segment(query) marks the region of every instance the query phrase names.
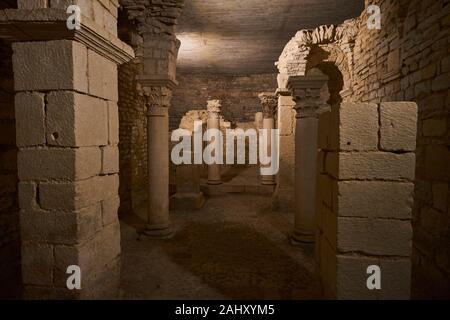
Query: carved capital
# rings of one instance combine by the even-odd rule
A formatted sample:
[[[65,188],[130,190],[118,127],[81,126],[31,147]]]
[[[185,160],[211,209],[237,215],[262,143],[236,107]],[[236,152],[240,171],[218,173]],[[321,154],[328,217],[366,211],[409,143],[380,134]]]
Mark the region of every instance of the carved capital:
[[[305,76],[295,76],[289,77],[288,84],[288,89],[291,91],[293,99],[296,103],[295,109],[297,112],[297,117],[308,117],[317,116],[317,114],[324,105],[324,101],[322,101],[321,96],[322,89],[328,81],[328,76],[313,72],[309,75]]]
[[[208,114],[212,116],[218,116],[221,111],[221,107],[222,107],[220,100],[208,100],[207,102],[207,106]]]
[[[170,36],[174,36],[178,17],[181,15],[184,4],[184,0],[174,0],[152,1],[124,0],[120,0],[121,5],[128,11],[128,20],[134,20],[140,35],[149,34],[164,34]]]
[[[277,95],[273,93],[262,93],[257,97],[259,97],[261,104],[263,112],[263,117],[266,118],[273,118],[275,113],[277,110],[278,102]]]
[[[167,116],[172,96],[172,91],[166,87],[162,87],[156,86],[158,87],[144,87],[144,92],[145,100],[147,108],[147,116]]]

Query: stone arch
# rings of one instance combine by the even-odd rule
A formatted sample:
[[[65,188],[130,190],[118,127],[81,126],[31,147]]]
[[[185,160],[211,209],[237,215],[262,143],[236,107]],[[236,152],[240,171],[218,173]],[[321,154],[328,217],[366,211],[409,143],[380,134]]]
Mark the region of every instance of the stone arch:
[[[309,68],[313,68],[323,62],[326,63],[333,62],[343,76],[344,83],[343,86],[344,91],[351,90],[353,79],[353,50],[358,29],[357,27],[358,19],[351,19],[338,26],[332,25],[324,25],[314,29],[302,30],[298,32],[285,47],[276,65],[279,71],[278,80],[278,87],[285,90],[289,76],[304,76]]]
[[[318,69],[329,78],[327,85],[330,93],[330,99],[326,102],[330,105],[338,104],[350,93],[349,90],[344,89],[345,84],[348,84],[351,80],[350,71],[344,54],[340,49],[335,46],[325,45],[327,46],[319,46],[313,47],[307,61],[306,70],[306,74],[310,70],[316,68]]]

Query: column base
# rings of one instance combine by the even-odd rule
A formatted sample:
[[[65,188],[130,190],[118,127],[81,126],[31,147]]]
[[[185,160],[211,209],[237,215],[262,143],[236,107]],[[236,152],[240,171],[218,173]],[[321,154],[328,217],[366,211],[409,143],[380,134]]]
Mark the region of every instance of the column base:
[[[163,225],[146,225],[146,227],[143,233],[143,235],[149,237],[149,238],[160,239],[167,239],[171,238],[174,234],[174,231],[169,224],[165,224]]]
[[[261,180],[261,184],[264,185],[276,185],[276,183],[274,177],[270,176],[262,176]]]
[[[220,180],[208,180],[207,183],[209,185],[220,185],[224,183]]]
[[[290,242],[292,246],[296,247],[301,246],[307,244],[311,244],[315,243],[315,234],[313,233],[300,231],[298,230],[294,230],[292,234],[289,237]]]

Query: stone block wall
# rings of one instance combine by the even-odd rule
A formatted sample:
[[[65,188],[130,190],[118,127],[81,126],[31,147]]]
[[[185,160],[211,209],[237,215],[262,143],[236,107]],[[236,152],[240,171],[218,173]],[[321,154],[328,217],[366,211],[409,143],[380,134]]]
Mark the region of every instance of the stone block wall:
[[[276,74],[251,75],[247,76],[212,75],[192,74],[178,73],[177,78],[179,85],[174,91],[170,113],[170,129],[177,129],[183,116],[190,110],[199,110],[206,109],[207,100],[212,99],[220,99],[222,104],[222,109],[221,113],[226,120],[236,122],[253,122],[255,117],[255,113],[262,111],[260,101],[257,95],[263,92],[275,92],[277,87],[276,78]]]
[[[18,8],[21,9],[32,9],[53,8],[66,10],[71,5],[78,5],[81,10],[81,14],[96,22],[96,24],[113,35],[117,37],[117,24],[119,0],[17,0]]]
[[[12,50],[10,45],[0,41],[0,73],[2,77],[0,81],[0,284],[0,297],[6,297],[17,296],[20,294],[17,290],[20,286],[21,281],[20,276],[20,242],[19,213],[17,195],[17,152],[15,132],[14,92],[12,62]]]
[[[119,67],[119,114],[120,132],[119,136],[120,164],[120,184],[121,212],[123,212],[138,208],[146,200],[147,180],[147,109],[145,105],[144,97],[137,91],[136,75],[138,74],[139,65],[138,62],[130,62]]]
[[[47,41],[17,42],[12,44],[15,97],[16,141],[19,150],[17,158],[22,263],[22,275],[25,298],[105,298],[117,296],[120,267],[120,231],[117,213],[119,205],[119,131],[117,63],[92,45],[70,40],[54,40]],[[94,16],[93,32],[103,33],[106,27],[102,22],[102,18],[110,13],[109,4],[116,5],[116,1],[80,1],[75,4],[94,8],[101,3],[99,16]],[[81,290],[69,290],[66,285],[67,267],[77,265],[81,270]],[[36,2],[49,7],[65,7],[64,1]],[[26,8],[27,1],[19,1],[19,8]],[[106,48],[106,50],[132,50],[122,45],[121,49]]]
[[[414,237],[413,270],[413,298],[450,298],[450,195],[449,191],[450,185],[450,52],[449,47],[450,25],[450,2],[445,0],[402,1],[372,0],[365,3],[379,5],[381,9],[382,25],[381,30],[368,30],[366,26],[368,15],[365,11],[359,19],[360,25],[354,49],[354,81],[352,101],[374,102],[407,100],[417,102],[419,110],[419,122],[418,126],[415,198],[413,218]]]
[[[412,216],[415,170],[415,161],[417,114],[417,104],[408,102],[386,102],[381,104],[363,103],[344,103],[319,116],[319,142],[317,193],[317,224],[316,257],[325,293],[328,297],[342,299],[406,299],[410,298],[412,237]],[[366,283],[368,277],[367,268],[372,265],[381,267],[381,290],[368,290]]]

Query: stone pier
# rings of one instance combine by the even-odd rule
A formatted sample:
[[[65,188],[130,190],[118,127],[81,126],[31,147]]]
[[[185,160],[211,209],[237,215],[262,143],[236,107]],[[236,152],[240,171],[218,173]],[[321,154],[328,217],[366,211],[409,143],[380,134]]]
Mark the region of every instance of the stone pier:
[[[20,212],[22,271],[25,298],[112,298],[117,297],[120,271],[120,230],[117,212],[119,204],[118,190],[119,180],[117,65],[131,60],[134,56],[133,50],[117,38],[117,1],[91,1],[79,3],[82,14],[80,29],[69,30],[66,26],[66,6],[57,1],[52,1],[49,9],[46,1],[30,1],[18,0],[19,10],[8,10],[9,24],[0,23],[0,34],[12,42],[15,97],[16,130],[18,153],[19,198]],[[81,290],[69,290],[66,284],[68,266],[78,266],[81,273]],[[114,23],[105,24],[104,16]],[[95,5],[97,15],[90,15]]]
[[[411,286],[412,220],[412,211],[415,175],[415,160],[417,117],[417,104],[408,102],[384,102],[379,104],[363,103],[343,103],[320,116],[318,145],[320,149],[318,159],[316,257],[326,297],[342,299],[409,299]],[[367,286],[367,281],[373,272],[369,268],[374,266],[380,270],[381,288],[370,290]]]

